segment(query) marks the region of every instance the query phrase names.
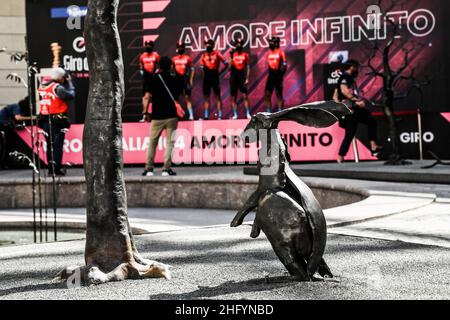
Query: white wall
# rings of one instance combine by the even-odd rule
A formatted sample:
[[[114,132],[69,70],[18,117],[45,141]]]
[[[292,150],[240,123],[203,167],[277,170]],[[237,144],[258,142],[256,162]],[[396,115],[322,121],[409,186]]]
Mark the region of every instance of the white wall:
[[[25,0],[0,0],[0,46],[1,48],[5,47],[10,50],[25,50],[25,42],[24,38],[26,33],[25,6]],[[26,77],[26,64],[23,62],[16,64],[11,63],[8,56],[3,53],[0,53],[0,106],[16,102],[28,94],[25,88],[6,79],[7,75],[12,72],[16,72],[23,77]]]

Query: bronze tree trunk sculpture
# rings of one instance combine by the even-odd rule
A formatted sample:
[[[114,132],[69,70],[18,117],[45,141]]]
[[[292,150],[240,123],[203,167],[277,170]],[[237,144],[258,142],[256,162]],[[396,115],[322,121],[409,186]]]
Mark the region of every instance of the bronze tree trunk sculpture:
[[[161,277],[170,278],[169,266],[142,258],[136,249],[128,220],[126,191],[123,173],[122,148],[122,129],[121,112],[124,94],[123,65],[120,41],[116,20],[119,0],[89,0],[84,32],[88,62],[90,70],[90,86],[83,140],[84,146],[83,155],[87,189],[87,223],[85,257],[86,266],[80,269],[82,280],[88,284],[95,284],[123,280],[128,278]],[[64,270],[56,277],[61,280],[67,279],[77,269],[72,267]]]
[[[368,74],[382,79],[383,85],[383,95],[381,103],[388,127],[388,133],[389,141],[392,150],[386,165],[407,165],[411,163],[402,158],[400,150],[400,144],[397,127],[398,122],[395,115],[395,101],[406,98],[406,95],[397,95],[399,81],[404,81],[415,80],[414,74],[416,69],[412,68],[409,75],[405,75],[406,70],[410,67],[411,62],[410,58],[413,51],[422,49],[425,45],[423,44],[411,42],[409,46],[404,45],[402,49],[403,53],[403,63],[399,68],[395,69],[392,65],[394,54],[394,46],[399,40],[402,28],[400,22],[395,22],[385,14],[392,11],[397,4],[393,0],[389,5],[385,6],[384,0],[378,0],[377,5],[382,12],[379,17],[380,23],[385,20],[387,39],[384,44],[377,41],[373,41],[370,55],[367,66],[370,70]],[[379,57],[382,62],[379,67],[374,65],[374,60]]]

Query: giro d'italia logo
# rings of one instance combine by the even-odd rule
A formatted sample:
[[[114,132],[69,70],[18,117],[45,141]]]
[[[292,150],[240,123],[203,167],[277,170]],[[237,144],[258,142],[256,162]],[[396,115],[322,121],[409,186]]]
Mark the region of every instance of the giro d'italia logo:
[[[81,53],[85,52],[85,41],[83,37],[77,37],[73,42],[73,48],[77,53]]]

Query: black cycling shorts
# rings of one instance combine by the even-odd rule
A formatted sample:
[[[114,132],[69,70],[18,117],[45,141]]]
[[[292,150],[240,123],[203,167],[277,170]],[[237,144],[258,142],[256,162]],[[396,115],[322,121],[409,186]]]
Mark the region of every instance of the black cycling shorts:
[[[210,96],[211,91],[212,89],[216,96],[220,96],[221,94],[220,82],[219,73],[218,71],[212,71],[205,68],[204,70],[203,89],[203,95],[206,96]]]
[[[245,86],[246,76],[246,72],[244,71],[232,71],[230,75],[230,94],[235,97],[238,93],[238,89],[241,93],[245,94],[248,94],[248,89],[246,85]]]
[[[267,93],[272,94],[274,90],[275,90],[278,97],[282,97],[283,95],[283,76],[282,72],[269,70],[269,73],[266,85],[265,90]]]
[[[190,84],[190,77],[188,76],[184,76],[184,83],[183,94],[186,96],[190,97],[192,94],[192,86]]]
[[[143,94],[145,95],[147,93],[151,93],[151,83],[153,74],[145,73],[144,71],[143,78]]]

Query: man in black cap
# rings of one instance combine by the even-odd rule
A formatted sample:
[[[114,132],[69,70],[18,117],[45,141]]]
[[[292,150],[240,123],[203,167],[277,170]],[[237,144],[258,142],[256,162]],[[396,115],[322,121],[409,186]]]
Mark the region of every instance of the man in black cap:
[[[345,135],[339,151],[338,163],[342,163],[349,150],[351,143],[355,136],[359,123],[367,124],[368,128],[371,152],[374,156],[378,155],[382,148],[376,144],[377,136],[377,124],[367,107],[366,101],[357,96],[358,90],[356,80],[359,74],[360,63],[355,60],[348,60],[345,64],[345,69],[339,78],[335,93],[335,100],[347,104],[352,110],[354,113],[345,117],[341,124],[345,129]]]
[[[11,147],[11,136],[13,135],[16,124],[19,122],[31,120],[30,111],[29,98],[27,97],[16,103],[7,105],[0,109],[0,166],[6,165],[9,153],[14,151]]]
[[[243,97],[244,105],[246,112],[246,116],[249,120],[251,117],[249,106],[248,90],[247,86],[249,82],[250,73],[249,54],[243,50],[244,43],[242,39],[238,38],[235,42],[235,50],[231,51],[230,62],[230,92],[232,99],[233,119],[238,119],[237,104],[237,100],[238,90],[242,93]]]
[[[178,101],[183,91],[184,83],[184,79],[175,73],[172,68],[173,64],[171,57],[163,56],[160,61],[160,70],[151,77],[150,86],[153,99],[153,110],[151,123],[150,141],[145,169],[143,176],[154,176],[154,161],[156,152],[156,148],[160,137],[164,130],[166,133],[166,146],[164,166],[162,172],[162,176],[173,176],[177,174],[172,170],[172,156],[175,140],[175,134],[178,124],[178,117],[175,103]]]
[[[268,75],[267,81],[265,89],[265,93],[266,111],[270,113],[272,110],[272,96],[274,89],[277,97],[277,103],[278,111],[282,110],[284,106],[283,91],[283,79],[287,69],[287,63],[286,56],[284,51],[280,49],[280,38],[277,37],[270,39],[269,44],[270,49],[267,55]]]
[[[151,87],[150,87],[152,75],[156,72],[157,68],[160,58],[159,54],[154,50],[155,43],[152,41],[146,41],[145,44],[145,52],[141,54],[139,61],[140,61],[140,71],[143,78],[143,115],[143,119],[145,122],[151,113],[149,109],[152,97],[151,94]]]
[[[194,120],[194,115],[191,98],[193,82],[194,81],[195,71],[192,60],[189,55],[186,54],[185,43],[177,43],[177,54],[172,59],[174,65],[175,71],[178,75],[184,79],[184,95],[187,107],[189,114],[189,120]]]
[[[201,59],[201,63],[204,75],[203,82],[204,108],[204,117],[206,120],[209,119],[209,114],[210,98],[211,90],[214,92],[216,100],[218,112],[218,120],[222,120],[222,104],[220,82],[220,74],[228,68],[228,63],[219,51],[214,49],[215,44],[214,40],[210,39],[205,42],[206,46],[206,52],[202,55]],[[221,62],[225,65],[224,69],[220,70]]]

